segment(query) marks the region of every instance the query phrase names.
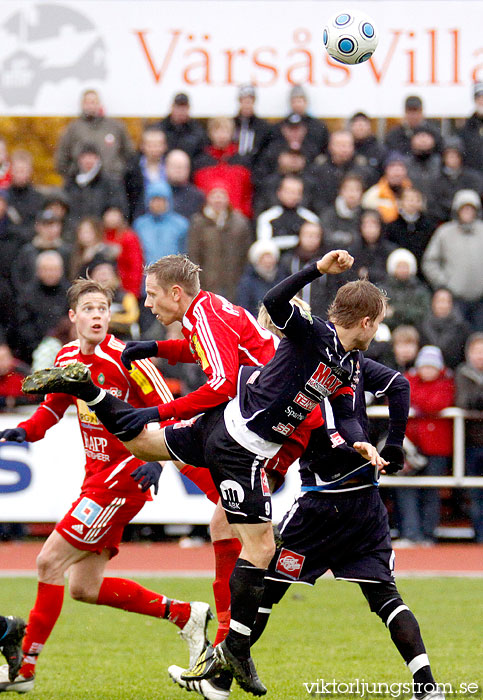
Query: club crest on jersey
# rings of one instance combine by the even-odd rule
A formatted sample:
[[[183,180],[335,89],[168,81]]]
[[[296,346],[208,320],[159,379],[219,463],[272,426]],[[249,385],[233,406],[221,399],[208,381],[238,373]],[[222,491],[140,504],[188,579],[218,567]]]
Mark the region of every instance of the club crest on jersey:
[[[336,377],[331,368],[326,365],[322,362],[320,362],[317,368],[307,382],[305,387],[313,389],[316,393],[325,397],[329,396],[334,393],[336,389],[342,385],[342,381]]]
[[[97,381],[101,386],[104,385],[105,381],[105,377],[103,373],[100,373],[98,376]]]
[[[283,547],[279,555],[275,569],[293,579],[298,579],[300,575],[305,558],[306,557]]]

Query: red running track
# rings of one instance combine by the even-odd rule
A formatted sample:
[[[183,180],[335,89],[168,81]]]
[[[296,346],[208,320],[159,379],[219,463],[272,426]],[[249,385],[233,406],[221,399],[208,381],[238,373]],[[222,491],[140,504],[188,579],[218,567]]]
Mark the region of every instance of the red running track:
[[[180,548],[177,543],[123,543],[119,555],[110,562],[108,567],[111,572],[128,572],[141,574],[184,576],[213,576],[214,564],[213,548],[209,544],[193,548]],[[428,548],[396,549],[396,573],[402,575],[438,575],[483,576],[483,545],[471,544],[443,544]],[[36,566],[35,560],[42,546],[42,542],[8,542],[0,545],[0,575],[34,575]]]

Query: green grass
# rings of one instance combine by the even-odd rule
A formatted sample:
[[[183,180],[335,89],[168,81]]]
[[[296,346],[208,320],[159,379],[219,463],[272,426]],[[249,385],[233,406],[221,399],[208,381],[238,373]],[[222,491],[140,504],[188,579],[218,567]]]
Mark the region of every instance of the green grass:
[[[267,697],[271,700],[293,700],[324,697],[320,694],[309,696],[303,685],[319,679],[353,682],[358,678],[367,682],[403,683],[410,681],[410,675],[390,640],[388,632],[378,618],[370,613],[357,585],[324,579],[313,589],[302,585],[293,586],[274,613],[266,632],[254,649],[254,657],[261,677],[269,689]],[[30,695],[37,700],[182,700],[187,694],[172,684],[165,670],[170,663],[186,664],[187,650],[170,623],[103,607],[91,606],[72,601],[66,596],[62,614],[39,660],[35,691]],[[475,682],[479,684],[480,692],[463,697],[481,697],[483,689],[482,666],[482,641],[483,599],[481,579],[402,579],[398,585],[405,601],[417,616],[437,680],[448,683]],[[0,580],[0,613],[27,616],[35,597],[36,583],[34,579],[18,578]],[[172,597],[213,601],[210,579],[141,579],[144,585]],[[234,700],[249,697],[237,687],[231,696]],[[209,630],[214,637],[214,622]],[[358,697],[344,694],[337,697]]]

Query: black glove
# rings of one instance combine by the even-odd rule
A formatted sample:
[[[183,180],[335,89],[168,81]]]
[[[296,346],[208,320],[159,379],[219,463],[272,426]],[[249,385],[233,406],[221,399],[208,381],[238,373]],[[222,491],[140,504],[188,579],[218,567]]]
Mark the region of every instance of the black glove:
[[[12,429],[6,429],[0,432],[0,439],[9,442],[16,442],[21,443],[26,440],[26,430],[22,428],[16,428]]]
[[[405,460],[403,447],[394,445],[385,445],[380,452],[380,456],[390,463],[384,467],[385,474],[393,474],[403,469]]]
[[[155,422],[160,420],[159,413],[157,407],[151,407],[153,408],[127,409],[119,412],[119,416],[116,427],[116,434],[118,437],[123,433],[132,430],[137,430],[140,432],[145,425],[150,422]]]
[[[154,493],[158,494],[159,479],[161,475],[163,467],[159,462],[149,462],[139,466],[131,472],[130,476],[137,482],[140,484],[141,490],[144,494],[151,486],[154,486]]]
[[[130,341],[126,342],[126,346],[121,355],[121,360],[125,367],[129,370],[131,369],[131,362],[135,360],[153,357],[157,356],[158,349],[156,340],[150,341]]]

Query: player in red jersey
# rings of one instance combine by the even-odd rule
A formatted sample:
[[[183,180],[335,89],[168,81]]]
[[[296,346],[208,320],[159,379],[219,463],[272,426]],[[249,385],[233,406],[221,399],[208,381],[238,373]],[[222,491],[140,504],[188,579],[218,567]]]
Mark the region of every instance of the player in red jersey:
[[[28,441],[33,442],[41,439],[49,428],[59,422],[69,405],[76,404],[86,458],[85,476],[80,495],[46,541],[37,560],[39,582],[36,602],[30,613],[26,635],[23,644],[24,659],[18,675],[13,683],[8,679],[8,667],[0,668],[0,692],[7,690],[26,692],[34,687],[35,663],[61,612],[64,593],[64,574],[70,566],[69,588],[72,598],[86,602],[110,606],[169,620],[179,627],[190,648],[190,659],[195,660],[204,646],[206,625],[210,615],[208,604],[177,601],[147,589],[129,579],[104,577],[105,567],[110,558],[117,554],[124,527],[139,512],[150,495],[140,490],[129,474],[143,462],[134,457],[118,439],[108,432],[85,403],[65,394],[49,394],[30,419],[20,423],[17,428],[5,430],[0,434],[1,440]],[[76,328],[78,339],[64,346],[58,353],[55,365],[63,366],[79,360],[89,366],[97,382],[112,394],[129,400],[135,407],[152,406],[172,401],[172,396],[159,372],[148,359],[136,361],[131,371],[127,371],[120,360],[125,345],[107,332],[110,316],[110,292],[92,280],[77,280],[69,290],[69,315]]]

